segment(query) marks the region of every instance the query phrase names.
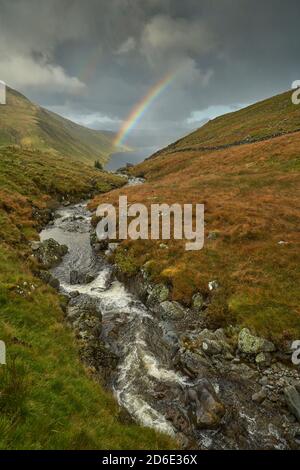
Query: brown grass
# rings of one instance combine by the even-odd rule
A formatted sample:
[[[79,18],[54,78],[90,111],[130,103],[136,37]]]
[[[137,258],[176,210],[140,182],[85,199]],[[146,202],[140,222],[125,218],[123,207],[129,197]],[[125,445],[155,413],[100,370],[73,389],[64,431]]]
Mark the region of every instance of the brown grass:
[[[130,202],[157,203],[205,203],[206,236],[210,231],[219,232],[216,240],[206,240],[204,249],[197,252],[186,252],[182,242],[172,240],[168,242],[168,249],[158,247],[160,242],[151,241],[123,242],[117,255],[120,259],[120,252],[138,268],[145,264],[155,282],[162,280],[172,286],[172,298],[190,304],[193,293],[200,291],[206,296],[210,295],[207,287],[209,281],[217,279],[223,290],[223,307],[221,316],[219,306],[208,310],[213,324],[224,323],[224,314],[228,321],[248,326],[278,342],[290,337],[300,337],[299,245],[300,199],[299,176],[299,161],[300,133],[295,133],[265,141],[212,152],[177,152],[148,160],[135,168],[134,173],[146,175],[148,182],[139,187],[129,187],[95,198],[91,207],[96,207],[99,202],[112,201],[117,204],[119,194],[126,193]],[[282,239],[286,245],[278,244]]]

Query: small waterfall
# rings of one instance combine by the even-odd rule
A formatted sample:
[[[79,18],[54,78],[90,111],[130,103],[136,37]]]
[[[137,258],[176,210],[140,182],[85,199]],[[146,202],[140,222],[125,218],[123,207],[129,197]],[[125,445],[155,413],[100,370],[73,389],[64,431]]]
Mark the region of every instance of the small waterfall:
[[[108,382],[120,405],[125,408],[136,422],[173,436],[181,437],[182,442],[188,445],[195,444],[200,448],[227,449],[250,448],[286,448],[287,444],[273,424],[281,420],[276,410],[265,412],[251,401],[251,383],[242,384],[239,380],[227,378],[220,370],[216,371],[213,358],[206,358],[209,367],[196,364],[196,374],[190,375],[182,358],[189,358],[190,352],[180,348],[180,334],[186,335],[190,327],[189,320],[179,325],[171,321],[162,320],[155,310],[147,307],[120,282],[114,276],[114,267],[109,264],[106,259],[93,251],[90,241],[91,225],[91,215],[85,203],[59,209],[53,222],[40,233],[41,240],[52,238],[62,244],[67,245],[69,250],[59,265],[51,270],[52,275],[60,281],[60,290],[71,298],[70,305],[78,299],[80,308],[80,300],[94,302],[101,315],[95,317],[93,321],[99,322],[98,335],[105,348],[117,360]],[[218,405],[218,393],[227,399],[227,413],[219,419],[217,429],[202,427],[203,420],[210,419],[210,411],[205,415],[205,406],[214,406],[214,396]],[[196,320],[195,335],[202,331],[198,316],[192,317],[191,326]],[[189,333],[192,338],[194,334],[193,329]],[[227,367],[225,359],[221,366]]]
[[[151,395],[151,390],[156,388],[157,384],[164,383],[168,386],[185,384],[185,379],[171,368],[171,353],[165,344],[160,350],[164,352],[163,365],[158,358],[154,356],[148,344],[151,339],[151,331],[158,338],[163,337],[163,331],[158,321],[148,309],[130,293],[126,290],[125,286],[112,276],[112,267],[102,258],[94,254],[90,244],[90,227],[91,215],[84,204],[77,205],[59,210],[53,224],[42,231],[40,235],[41,240],[52,238],[60,243],[68,246],[69,250],[60,265],[52,269],[52,274],[59,279],[62,291],[69,294],[73,292],[90,297],[96,300],[102,315],[102,333],[104,338],[116,321],[119,325],[119,335],[112,346],[114,350],[120,351],[119,363],[113,385],[113,390],[119,403],[126,408],[136,421],[143,425],[151,427],[173,436],[175,431],[170,422],[166,420],[161,410],[155,408],[155,400]],[[79,270],[81,275],[90,274],[95,276],[91,283],[70,284],[70,271]],[[169,369],[165,362],[169,362]]]

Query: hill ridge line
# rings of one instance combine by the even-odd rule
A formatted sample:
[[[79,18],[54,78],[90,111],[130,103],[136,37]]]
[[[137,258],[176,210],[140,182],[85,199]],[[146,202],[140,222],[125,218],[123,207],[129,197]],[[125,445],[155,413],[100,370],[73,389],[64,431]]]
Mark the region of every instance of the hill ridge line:
[[[213,151],[224,150],[233,147],[250,144],[271,140],[281,136],[288,135],[300,132],[300,128],[285,132],[280,132],[259,138],[249,138],[234,142],[233,143],[216,146],[210,146],[212,147],[207,146],[187,147],[178,148],[177,151],[175,146],[179,141],[171,144],[164,149],[158,151],[153,154],[144,160],[151,160],[163,155],[168,155],[176,152],[201,151],[205,152],[206,151]]]

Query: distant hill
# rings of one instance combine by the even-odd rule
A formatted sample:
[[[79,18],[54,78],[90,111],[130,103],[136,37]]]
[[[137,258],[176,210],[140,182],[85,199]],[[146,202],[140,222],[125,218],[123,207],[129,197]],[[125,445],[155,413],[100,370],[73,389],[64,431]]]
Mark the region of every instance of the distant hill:
[[[291,92],[287,92],[259,102],[240,110],[220,116],[208,122],[198,129],[158,152],[154,155],[157,156],[166,153],[177,151],[202,150],[214,150],[217,148],[226,148],[227,146],[254,142],[282,135],[300,130],[300,113],[299,106],[295,106],[291,100]]]
[[[7,105],[0,105],[0,146],[14,144],[18,144],[25,148],[52,151],[88,164],[93,164],[96,159],[103,163],[107,162],[109,155],[117,150],[113,144],[114,133],[106,131],[99,131],[86,128],[45,109],[33,103],[20,93],[10,88],[7,88]]]

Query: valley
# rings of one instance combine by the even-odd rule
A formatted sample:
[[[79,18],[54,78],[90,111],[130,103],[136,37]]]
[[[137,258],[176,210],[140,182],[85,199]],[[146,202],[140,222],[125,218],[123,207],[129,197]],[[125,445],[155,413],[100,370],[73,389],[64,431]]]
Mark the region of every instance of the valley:
[[[6,97],[7,96],[6,104],[1,107],[0,120],[0,145],[19,145],[26,149],[38,150],[51,152],[55,156],[63,155],[68,158],[92,165],[97,160],[104,164],[108,161],[110,154],[117,150],[113,143],[115,135],[112,132],[92,130],[77,124],[33,103],[20,93],[11,88],[7,87]]]
[[[299,371],[291,362],[291,342],[300,336],[299,287],[299,174],[300,109],[290,104],[290,93],[285,93],[237,112],[215,119],[198,130],[120,174],[107,173],[91,166],[93,159],[62,153],[48,142],[46,148],[25,140],[3,141],[0,150],[1,203],[0,208],[0,297],[1,315],[0,336],[7,348],[7,368],[1,368],[0,421],[0,444],[2,448],[100,449],[170,449],[174,448],[217,449],[295,449],[299,447],[299,425],[293,397],[298,396]],[[111,245],[99,243],[95,237],[96,209],[101,202],[118,205],[120,195],[126,195],[128,203],[141,202],[148,207],[153,203],[205,204],[205,244],[202,250],[189,252],[184,249],[185,240],[117,240]]]
[[[65,319],[66,301],[57,291],[57,283],[47,275],[33,256],[32,248],[39,238],[38,233],[53,217],[55,210],[62,205],[66,208],[71,204],[125,184],[124,178],[101,171],[70,156],[55,152],[50,148],[36,148],[32,145],[2,143],[0,154],[0,338],[6,349],[6,364],[0,364],[0,449],[122,449],[173,448],[177,445],[169,438],[156,433],[150,429],[144,429],[142,437],[140,427],[123,417],[117,404],[100,377],[96,377],[92,370],[80,361],[79,352],[80,339],[75,336],[67,325]],[[1,135],[3,131],[4,106],[0,111]]]

